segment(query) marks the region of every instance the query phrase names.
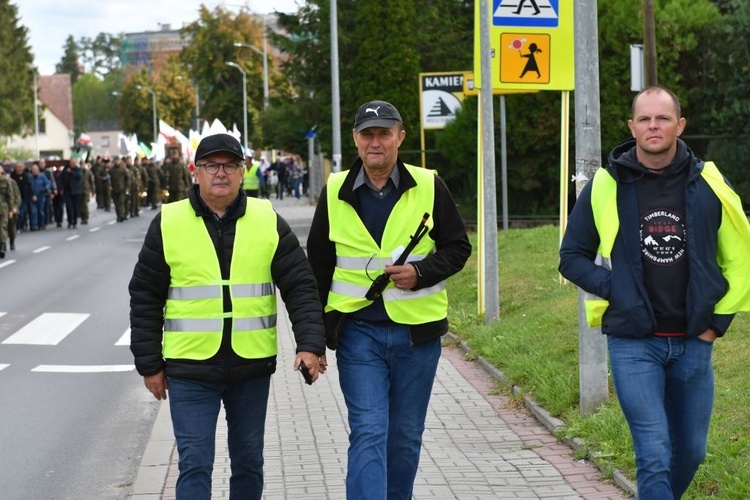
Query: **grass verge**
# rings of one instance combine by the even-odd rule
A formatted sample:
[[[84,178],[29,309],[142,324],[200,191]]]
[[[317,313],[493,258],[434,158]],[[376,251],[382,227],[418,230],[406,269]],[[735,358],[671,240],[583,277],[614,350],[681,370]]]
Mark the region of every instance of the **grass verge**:
[[[585,454],[608,467],[619,469],[634,481],[635,471],[632,444],[627,426],[617,403],[610,379],[610,401],[593,414],[581,416],[579,412],[577,290],[572,284],[560,285],[557,271],[559,238],[558,227],[546,226],[536,228],[501,231],[498,236],[500,299],[500,320],[487,326],[477,311],[477,256],[475,251],[464,270],[449,280],[449,317],[452,332],[488,361],[501,369],[512,383],[521,387],[552,414],[566,422],[565,437],[580,437],[585,443]],[[714,348],[714,364],[716,387],[714,410],[709,438],[708,456],[683,499],[750,499],[750,383],[748,379],[748,361],[750,357],[750,314],[739,314],[725,336],[717,341]],[[471,237],[476,251],[476,236]],[[500,388],[510,394],[509,387]]]

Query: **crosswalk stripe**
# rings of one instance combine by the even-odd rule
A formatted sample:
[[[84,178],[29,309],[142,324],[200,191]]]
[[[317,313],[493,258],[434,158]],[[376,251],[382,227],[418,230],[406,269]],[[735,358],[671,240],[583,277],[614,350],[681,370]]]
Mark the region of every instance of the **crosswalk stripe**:
[[[115,345],[118,346],[128,346],[130,343],[130,335],[131,329],[127,328],[123,335],[120,338],[116,343]]]
[[[30,370],[33,372],[60,373],[89,373],[112,372],[123,372],[135,370],[135,365],[40,365]]]
[[[56,345],[91,315],[89,314],[65,313],[44,313],[39,316],[2,342],[4,344]]]

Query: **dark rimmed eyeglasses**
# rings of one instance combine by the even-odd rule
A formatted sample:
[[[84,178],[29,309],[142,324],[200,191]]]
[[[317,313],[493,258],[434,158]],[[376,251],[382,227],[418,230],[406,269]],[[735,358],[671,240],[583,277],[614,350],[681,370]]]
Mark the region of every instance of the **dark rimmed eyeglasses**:
[[[224,172],[229,175],[234,173],[239,169],[243,168],[243,163],[233,162],[218,163],[212,162],[210,163],[200,164],[196,164],[196,168],[203,168],[209,174],[213,175],[217,173],[220,167],[223,167]]]

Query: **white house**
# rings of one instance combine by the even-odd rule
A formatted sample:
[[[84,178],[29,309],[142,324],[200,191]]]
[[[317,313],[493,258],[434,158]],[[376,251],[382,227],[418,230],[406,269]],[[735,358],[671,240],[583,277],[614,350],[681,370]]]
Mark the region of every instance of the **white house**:
[[[50,157],[71,158],[71,149],[74,143],[74,128],[71,79],[69,74],[56,74],[38,77],[39,89],[38,96],[40,103],[44,105],[39,115],[39,128],[38,145],[40,156],[48,158]],[[7,147],[11,149],[20,149],[31,151],[35,156],[37,149],[37,139],[33,126],[25,135],[13,136],[8,139]]]

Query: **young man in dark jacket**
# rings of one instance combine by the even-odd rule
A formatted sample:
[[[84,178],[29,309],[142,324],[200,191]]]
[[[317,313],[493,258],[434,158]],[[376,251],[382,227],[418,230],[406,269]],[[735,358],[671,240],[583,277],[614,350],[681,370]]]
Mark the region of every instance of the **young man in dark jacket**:
[[[608,163],[581,192],[570,218],[560,250],[560,273],[586,292],[585,306],[590,326],[600,326],[607,337],[610,361],[617,395],[634,439],[639,499],[680,499],[704,458],[713,398],[712,343],[726,332],[734,313],[750,308],[750,227],[738,197],[712,163],[704,163],[678,138],[685,126],[677,97],[665,88],[649,87],[635,97],[629,126],[633,136],[619,145],[609,154]]]
[[[188,199],[165,205],[150,225],[129,286],[131,310],[131,347],[138,372],[143,376],[146,387],[158,399],[166,399],[169,389],[171,415],[178,448],[180,473],[176,488],[177,499],[209,499],[216,423],[222,401],[226,411],[229,432],[228,441],[231,464],[230,498],[261,499],[263,483],[263,438],[271,374],[276,370],[276,286],[287,307],[297,343],[295,369],[304,362],[315,382],[322,370],[318,360],[326,351],[321,307],[313,275],[300,245],[285,220],[276,214],[267,200],[248,199],[240,190],[243,174],[243,153],[239,141],[228,133],[204,137],[195,153],[195,175],[198,183],[191,188]]]

